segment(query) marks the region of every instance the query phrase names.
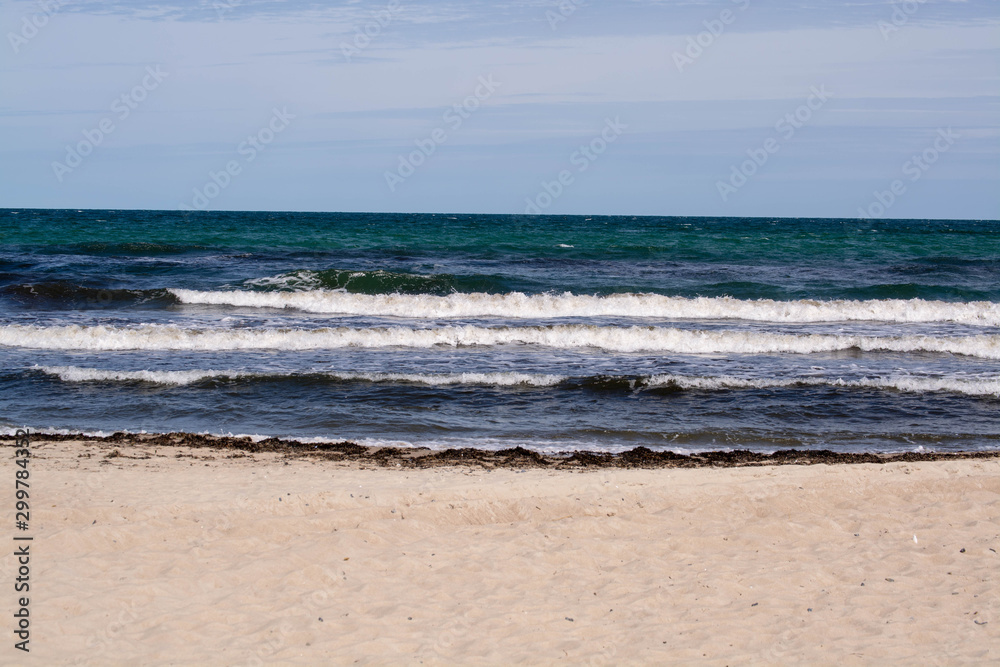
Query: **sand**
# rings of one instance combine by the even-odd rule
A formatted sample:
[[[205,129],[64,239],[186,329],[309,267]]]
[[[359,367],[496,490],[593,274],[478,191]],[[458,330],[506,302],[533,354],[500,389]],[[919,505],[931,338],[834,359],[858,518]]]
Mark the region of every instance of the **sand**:
[[[34,444],[31,464],[31,654],[16,651],[10,629],[0,655],[2,664],[216,664],[684,664],[996,664],[1000,658],[1000,459],[845,465],[802,465],[709,469],[485,470],[457,465],[427,469],[365,468],[357,464],[180,448],[130,448],[109,459],[110,444],[70,441]],[[6,447],[0,468],[10,544],[13,530],[13,449]],[[7,625],[13,629],[15,558],[11,547],[1,561]]]

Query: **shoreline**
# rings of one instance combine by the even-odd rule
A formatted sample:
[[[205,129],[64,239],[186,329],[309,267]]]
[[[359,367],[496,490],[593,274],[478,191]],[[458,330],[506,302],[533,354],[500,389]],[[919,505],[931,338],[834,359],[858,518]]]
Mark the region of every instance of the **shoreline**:
[[[139,434],[116,432],[106,436],[86,435],[79,433],[58,434],[30,433],[31,443],[75,442],[112,450],[106,453],[109,458],[140,453],[151,447],[203,449],[239,455],[271,453],[290,458],[348,462],[364,467],[377,467],[417,469],[450,466],[493,468],[545,468],[553,470],[655,468],[723,468],[798,465],[877,464],[988,459],[1000,458],[1000,450],[944,452],[860,453],[836,452],[829,450],[786,449],[767,454],[744,450],[719,450],[688,454],[652,450],[642,445],[619,453],[576,451],[541,453],[520,447],[498,450],[470,448],[435,450],[424,447],[365,446],[348,440],[335,443],[305,443],[297,440],[272,437],[256,440],[248,436],[224,436],[175,432],[159,434]],[[10,446],[15,437],[0,435],[0,446]],[[118,447],[127,450],[124,455]]]

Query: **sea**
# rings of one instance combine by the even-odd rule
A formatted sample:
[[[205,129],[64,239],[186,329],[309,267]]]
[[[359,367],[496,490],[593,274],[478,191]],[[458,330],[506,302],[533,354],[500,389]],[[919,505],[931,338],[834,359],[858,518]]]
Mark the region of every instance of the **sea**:
[[[827,449],[840,452],[966,451],[1000,448],[1000,221],[802,219],[0,209],[0,429],[101,434],[182,432],[282,437],[306,443],[348,440],[373,445],[617,452],[640,446],[683,453],[717,450]]]

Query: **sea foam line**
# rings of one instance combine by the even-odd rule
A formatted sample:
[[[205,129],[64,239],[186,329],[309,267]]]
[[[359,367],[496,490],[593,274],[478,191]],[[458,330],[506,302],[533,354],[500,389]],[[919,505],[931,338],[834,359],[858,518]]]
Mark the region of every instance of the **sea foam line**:
[[[65,366],[33,366],[34,369],[56,377],[65,382],[101,381],[106,382],[146,382],[155,384],[180,386],[193,384],[211,379],[266,379],[273,378],[316,377],[320,376],[339,381],[362,381],[384,383],[411,383],[438,386],[461,385],[505,386],[521,385],[539,387],[552,386],[566,379],[563,375],[531,374],[512,372],[429,374],[421,374],[365,372],[322,372],[316,371],[294,372],[253,372],[229,370],[142,371],[125,371]]]
[[[108,370],[70,366],[36,366],[32,368],[69,383],[92,382],[143,382],[167,386],[185,386],[211,379],[219,380],[305,378],[323,377],[336,381],[360,381],[376,383],[408,383],[432,386],[452,386],[459,385],[505,387],[519,386],[544,388],[553,387],[565,382],[580,384],[597,381],[619,381],[635,390],[663,387],[674,387],[679,389],[715,391],[721,390],[787,388],[803,386],[892,390],[913,393],[924,393],[942,391],[978,396],[1000,396],[1000,378],[948,378],[912,376],[866,377],[855,379],[808,377],[762,378],[746,378],[731,376],[689,376],[670,374],[646,376],[600,376],[574,377],[550,374],[532,374],[513,372],[422,374],[418,373],[346,372],[312,371],[298,372],[253,372],[229,370],[141,371]]]
[[[522,344],[564,349],[595,348],[610,352],[650,352],[692,354],[712,353],[741,354],[811,353],[849,350],[874,351],[950,353],[989,359],[1000,359],[1000,335],[980,335],[963,337],[907,336],[875,336],[820,334],[785,334],[749,331],[705,331],[645,326],[620,327],[616,326],[570,325],[510,327],[449,326],[417,329],[408,327],[287,329],[190,329],[167,325],[144,324],[129,328],[71,325],[58,326],[14,325],[0,326],[0,345],[32,349],[131,350],[180,350],[203,351],[240,350],[292,350],[406,347],[414,348],[484,346]]]
[[[743,300],[727,297],[674,297],[655,294],[575,295],[570,293],[529,295],[517,292],[501,294],[457,293],[445,296],[400,294],[359,294],[338,290],[316,290],[289,292],[170,290],[181,303],[261,308],[293,309],[311,313],[418,318],[458,318],[493,317],[514,318],[589,317],[645,317],[687,319],[728,319],[788,323],[859,321],[911,323],[949,322],[982,326],[1000,326],[1000,304],[989,302],[956,303],[918,299],[799,301]]]
[[[863,378],[850,380],[812,377],[763,379],[730,377],[699,377],[668,375],[658,375],[650,378],[646,386],[676,386],[683,389],[761,389],[803,386],[817,386],[893,390],[911,393],[923,393],[943,391],[979,396],[1000,396],[1000,378],[959,379],[906,376]]]

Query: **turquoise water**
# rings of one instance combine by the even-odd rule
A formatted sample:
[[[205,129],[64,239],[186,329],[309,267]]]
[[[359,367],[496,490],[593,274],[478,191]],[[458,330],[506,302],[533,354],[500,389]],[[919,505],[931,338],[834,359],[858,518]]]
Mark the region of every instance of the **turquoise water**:
[[[1000,223],[993,221],[887,221],[597,217],[3,210],[0,215],[0,426],[90,430],[202,431],[452,446],[615,449],[640,445],[677,449],[820,447],[845,450],[996,448],[1000,429]]]

